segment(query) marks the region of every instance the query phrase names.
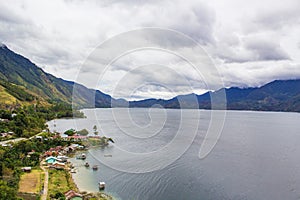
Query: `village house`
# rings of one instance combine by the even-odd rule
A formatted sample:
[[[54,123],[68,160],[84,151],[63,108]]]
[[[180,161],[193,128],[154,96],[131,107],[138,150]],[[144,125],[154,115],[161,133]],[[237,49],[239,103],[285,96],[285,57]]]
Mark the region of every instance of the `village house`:
[[[7,147],[12,148],[12,144],[11,144],[4,143],[0,145],[3,147]]]
[[[53,156],[55,153],[48,151],[44,152],[44,155],[42,155],[46,158],[47,157]]]
[[[64,155],[60,156],[57,156],[57,159],[60,160],[62,161],[60,162],[67,162],[68,157],[66,156],[62,156]]]
[[[0,121],[3,122],[9,122],[9,119],[4,119],[0,118]]]
[[[81,150],[84,149],[84,146],[77,144],[71,144],[70,147],[74,148],[72,149],[77,149]]]
[[[65,193],[64,194],[67,200],[82,200],[82,195],[78,193],[74,192],[76,191],[70,190]]]
[[[67,146],[69,147],[65,147],[63,150],[64,155],[65,154],[70,153],[76,151],[76,148],[71,146]]]
[[[58,146],[54,148],[51,148],[47,151],[45,152],[43,156],[46,157],[52,156],[56,156],[60,154],[61,152],[64,153],[64,147],[60,146]]]
[[[24,172],[29,172],[27,173],[31,172],[31,169],[33,168],[29,167],[23,167],[20,169]]]
[[[72,136],[64,137],[64,140],[69,141],[76,141],[74,142],[78,141],[76,142],[80,141],[84,141],[87,140],[87,136],[75,135]]]
[[[0,136],[5,137],[6,137],[10,136],[14,134],[14,132],[10,131],[8,132],[6,132],[0,133]]]
[[[56,162],[57,160],[57,158],[52,156],[48,157],[45,159],[45,161],[47,164],[52,164]]]
[[[66,163],[57,162],[57,161],[53,163],[50,167],[51,168],[60,169],[64,169],[66,165],[64,164]]]
[[[31,151],[27,153],[27,157],[30,158],[31,156],[32,155],[36,153],[34,152],[36,151],[32,150]]]
[[[8,133],[0,133],[0,136],[3,137],[7,137],[8,135]]]
[[[35,136],[35,138],[41,141],[43,140],[43,137],[41,136]]]

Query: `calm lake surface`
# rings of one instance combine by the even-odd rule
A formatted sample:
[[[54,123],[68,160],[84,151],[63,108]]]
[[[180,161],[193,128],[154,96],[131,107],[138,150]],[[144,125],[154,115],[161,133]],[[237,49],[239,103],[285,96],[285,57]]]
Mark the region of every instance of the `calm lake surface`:
[[[104,149],[92,149],[88,151],[86,161],[71,159],[78,170],[73,176],[81,190],[90,191],[98,191],[98,181],[106,181],[106,192],[121,200],[204,200],[235,199],[264,200],[268,199],[277,200],[300,199],[300,114],[294,113],[227,111],[225,122],[219,141],[209,155],[203,159],[199,159],[199,150],[210,123],[211,115],[210,111],[196,110],[180,110],[146,109],[136,108],[138,109],[97,109],[83,110],[87,118],[71,120],[62,119],[48,122],[49,129],[63,132],[71,127],[79,130],[85,128],[92,134],[94,124],[98,127],[99,134],[114,138],[115,143]],[[95,171],[82,165],[87,161],[92,165],[99,165],[99,170]],[[186,136],[174,140],[179,130]],[[170,143],[175,144],[167,151],[163,151]],[[142,155],[144,159],[133,157],[136,155]],[[192,137],[192,142],[185,142]],[[195,123],[198,128],[195,133]],[[120,153],[120,149],[126,153]],[[157,153],[152,155],[151,151]],[[152,171],[152,167],[157,170]],[[144,172],[145,167],[148,172]]]

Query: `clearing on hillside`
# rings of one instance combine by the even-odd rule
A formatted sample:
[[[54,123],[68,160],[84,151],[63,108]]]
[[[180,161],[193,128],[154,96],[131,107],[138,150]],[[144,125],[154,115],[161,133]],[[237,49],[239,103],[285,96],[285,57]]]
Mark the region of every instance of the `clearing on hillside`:
[[[19,185],[19,192],[30,193],[39,193],[39,192],[41,189],[41,181],[43,172],[40,170],[33,170],[29,173],[24,173],[21,177],[21,179]]]

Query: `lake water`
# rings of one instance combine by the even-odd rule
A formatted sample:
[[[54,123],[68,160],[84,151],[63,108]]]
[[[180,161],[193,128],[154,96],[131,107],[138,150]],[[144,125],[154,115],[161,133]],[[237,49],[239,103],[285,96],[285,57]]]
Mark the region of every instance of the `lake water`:
[[[199,150],[209,126],[211,119],[211,111],[195,110],[182,110],[144,109],[138,108],[129,110],[129,116],[127,109],[105,109],[83,110],[87,118],[71,120],[62,119],[48,122],[50,129],[62,132],[70,128],[74,128],[78,130],[85,128],[92,134],[94,124],[98,127],[99,135],[105,135],[114,139],[115,143],[104,149],[92,149],[87,152],[87,161],[72,159],[77,169],[77,173],[73,175],[80,189],[87,191],[98,191],[97,182],[106,181],[106,187],[105,191],[122,200],[146,200],[150,199],[157,200],[211,200],[226,199],[230,200],[291,199],[300,199],[300,114],[292,113],[227,111],[224,127],[216,145],[207,157],[199,160]],[[100,170],[94,171],[83,166],[86,161],[93,165],[98,165]],[[113,155],[110,158],[104,155]]]

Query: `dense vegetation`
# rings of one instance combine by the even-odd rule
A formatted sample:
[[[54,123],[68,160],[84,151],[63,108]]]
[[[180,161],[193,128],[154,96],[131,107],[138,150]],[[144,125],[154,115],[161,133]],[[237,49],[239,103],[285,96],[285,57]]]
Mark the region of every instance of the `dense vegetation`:
[[[32,94],[28,93],[25,89],[17,85],[12,84],[6,81],[0,80],[0,85],[2,85],[8,93],[17,98],[18,100],[23,101],[33,101],[35,98]]]
[[[41,154],[52,147],[69,145],[70,141],[63,141],[59,139],[52,138],[48,140],[41,141],[32,137],[47,128],[45,122],[55,118],[78,117],[84,117],[83,113],[77,110],[79,107],[92,107],[95,105],[98,107],[110,107],[112,98],[98,90],[89,89],[76,83],[57,78],[45,72],[26,58],[13,52],[5,46],[0,46],[0,53],[0,141],[18,138],[29,138],[20,142],[4,146],[0,146],[0,199],[8,199],[12,200],[17,199],[16,194],[21,172],[21,167],[27,166],[38,167]],[[75,102],[73,98],[73,86],[77,87]],[[84,129],[77,132],[82,135],[87,135],[88,131]],[[75,110],[70,104],[74,102]],[[107,144],[107,139],[103,140]]]
[[[65,195],[62,193],[69,190],[73,190],[76,191],[77,189],[76,185],[74,183],[71,179],[70,173],[65,170],[49,170],[49,187],[48,196],[52,199],[62,200],[66,200]]]
[[[70,146],[74,141],[63,140],[55,135],[46,131],[37,134],[44,139],[33,137],[14,143],[8,143],[11,145],[0,146],[0,199],[8,199],[13,200],[18,199],[17,194],[21,173],[21,167],[28,166],[39,168],[40,160],[43,153],[51,148],[59,146]],[[5,119],[5,121],[0,121],[1,129],[6,131],[11,130],[15,131],[14,136],[16,137],[28,137],[34,135],[44,128],[46,128],[45,121],[50,119],[56,115],[56,109],[60,109],[64,108],[68,111],[70,108],[67,106],[66,108],[62,105],[52,106],[48,109],[43,107],[25,106],[21,108],[18,108],[12,111],[8,110],[0,110],[1,119]],[[99,145],[104,146],[108,145],[108,141],[113,142],[112,138],[101,137],[100,139],[94,138],[91,138],[93,145]],[[59,188],[50,189],[50,195],[62,194],[57,192]],[[88,134],[88,130],[84,129],[78,132],[82,135]],[[65,177],[69,180],[69,174],[65,172],[61,173],[65,173]],[[69,114],[69,112],[65,112],[65,116]],[[85,145],[84,143],[76,142],[82,145]],[[67,182],[68,188],[72,188]],[[74,129],[70,131],[77,133]],[[50,172],[50,183],[52,175]],[[87,145],[92,145],[88,141]],[[61,109],[60,112],[64,115]]]
[[[13,132],[12,137],[24,137],[28,138],[40,132],[46,128],[46,124],[45,126],[46,121],[56,118],[69,117],[83,117],[83,113],[77,111],[73,111],[71,106],[67,104],[57,104],[50,107],[36,106],[32,105],[21,107],[11,110],[0,110],[0,118],[2,119],[0,122],[0,133]],[[1,140],[6,139],[2,137]]]
[[[70,145],[72,143],[69,141],[64,141],[58,138],[54,138],[42,141],[34,138],[34,139],[22,141],[15,144],[11,147],[4,147],[0,146],[0,164],[1,162],[0,169],[0,199],[8,199],[12,200],[17,199],[16,194],[18,189],[18,185],[20,178],[21,171],[20,168],[24,166],[39,167],[39,161],[41,153],[53,147],[60,146]],[[31,152],[29,157],[28,155],[29,152]]]
[[[54,77],[54,76],[45,72],[40,68],[38,67],[28,59],[12,51],[5,46],[0,46],[0,86],[5,87],[5,96],[10,95],[16,98],[23,106],[25,102],[31,102],[36,99],[43,104],[51,104],[61,102],[69,104],[73,102],[76,106],[83,107],[93,107],[94,105],[97,107],[110,107],[112,98],[98,90],[89,89],[82,85],[69,81]],[[76,86],[76,98],[73,99],[73,86]],[[0,97],[1,99],[1,92]]]

